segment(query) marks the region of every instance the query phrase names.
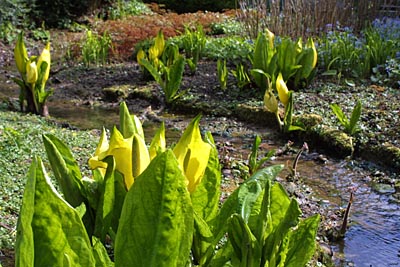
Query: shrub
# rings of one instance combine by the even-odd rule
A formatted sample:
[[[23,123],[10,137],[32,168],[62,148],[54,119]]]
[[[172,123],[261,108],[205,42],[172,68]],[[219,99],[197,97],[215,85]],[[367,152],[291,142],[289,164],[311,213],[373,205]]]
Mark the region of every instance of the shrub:
[[[158,4],[163,5],[168,9],[170,9],[178,13],[183,13],[200,11],[214,11],[212,12],[221,11],[224,9],[231,9],[235,7],[235,0],[218,1],[210,0],[204,0],[206,1],[198,0],[185,1],[175,0],[160,0],[156,1],[152,0],[146,0],[143,2],[150,3],[155,2]]]
[[[53,27],[58,27],[63,28],[69,25],[75,20],[81,16],[86,14],[91,11],[93,11],[100,7],[105,7],[109,5],[116,0],[82,0],[84,1],[76,0],[43,0],[39,1],[36,1],[35,5],[31,6],[32,9],[31,16],[33,20],[39,23],[45,21],[46,25]]]
[[[20,0],[6,0],[4,1],[0,1],[0,39],[1,39],[9,43],[13,41],[16,38],[17,34],[16,28],[24,28],[28,26],[29,22],[27,18],[27,15],[30,10],[27,5],[26,1]]]

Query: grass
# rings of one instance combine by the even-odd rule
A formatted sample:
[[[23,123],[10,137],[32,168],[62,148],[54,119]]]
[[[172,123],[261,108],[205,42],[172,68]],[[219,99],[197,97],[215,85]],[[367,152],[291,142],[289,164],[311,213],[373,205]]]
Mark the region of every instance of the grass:
[[[16,226],[26,180],[26,175],[33,156],[40,156],[44,161],[49,174],[51,174],[44,148],[42,138],[42,133],[51,133],[62,139],[70,148],[76,159],[80,162],[79,166],[86,166],[86,162],[95,149],[98,139],[98,133],[95,131],[79,131],[61,128],[54,123],[34,115],[29,115],[13,112],[0,110],[0,217],[0,251],[13,249],[16,236]],[[0,253],[0,267],[2,261],[1,257],[3,253]],[[87,170],[82,170],[84,175]]]

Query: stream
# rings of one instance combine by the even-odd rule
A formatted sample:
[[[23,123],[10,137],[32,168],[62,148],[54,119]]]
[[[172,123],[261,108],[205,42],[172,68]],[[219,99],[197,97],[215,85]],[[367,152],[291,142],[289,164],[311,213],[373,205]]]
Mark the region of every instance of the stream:
[[[387,180],[395,174],[388,174],[373,168],[369,168],[365,162],[333,159],[328,157],[327,161],[323,164],[313,160],[300,159],[297,169],[301,176],[304,183],[312,189],[322,201],[322,205],[327,205],[334,209],[345,208],[348,202],[351,188],[355,190],[353,203],[351,207],[349,228],[343,240],[331,244],[334,255],[335,266],[368,266],[378,267],[383,266],[400,266],[400,197],[394,193],[393,187],[384,184],[377,186],[372,183],[372,177],[381,176]],[[288,140],[279,140],[274,133],[266,128],[226,119],[202,117],[201,126],[212,132],[217,144],[228,142],[242,158],[246,160],[256,133],[263,136],[263,144],[261,150],[278,149]],[[110,128],[119,122],[118,108],[106,109],[97,107],[77,106],[61,102],[49,102],[49,111],[53,117],[72,126],[82,129],[99,129],[103,127]],[[175,142],[181,133],[180,129],[185,128],[191,118],[169,115],[165,118],[167,143]],[[147,121],[143,125],[147,137],[151,138],[158,125]],[[271,164],[285,163],[287,159],[279,158],[273,160]]]

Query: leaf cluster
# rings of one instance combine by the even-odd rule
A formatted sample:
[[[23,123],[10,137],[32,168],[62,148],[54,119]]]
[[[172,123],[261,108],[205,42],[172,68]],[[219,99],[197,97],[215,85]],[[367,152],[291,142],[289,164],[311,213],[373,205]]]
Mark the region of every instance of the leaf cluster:
[[[304,266],[315,252],[315,237],[319,221],[319,215],[300,220],[301,213],[296,199],[290,199],[280,184],[271,182],[282,169],[283,165],[276,165],[258,171],[229,196],[219,209],[221,174],[217,151],[212,136],[208,133],[205,137],[207,143],[212,147],[203,178],[194,191],[189,193],[185,176],[172,150],[168,149],[158,154],[137,178],[128,192],[124,187],[113,156],[106,157],[107,169],[104,176],[95,171],[92,178],[85,178],[80,174],[79,167],[66,145],[53,135],[45,134],[43,138],[52,169],[60,184],[65,199],[59,194],[50,181],[40,158],[34,158],[29,171],[17,229],[16,256],[16,266],[132,266],[186,266],[193,264],[203,266],[279,266]],[[108,236],[111,240],[116,262],[112,262],[104,246]],[[223,240],[227,233],[228,241]],[[220,248],[216,250],[217,243]]]

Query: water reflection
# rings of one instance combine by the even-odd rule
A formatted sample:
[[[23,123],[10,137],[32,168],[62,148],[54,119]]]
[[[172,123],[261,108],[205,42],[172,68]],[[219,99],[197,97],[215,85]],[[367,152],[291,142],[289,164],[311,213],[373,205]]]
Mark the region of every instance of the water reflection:
[[[391,191],[386,194],[379,193],[373,190],[370,183],[370,173],[366,170],[355,167],[350,167],[348,162],[343,161],[341,162],[331,163],[325,166],[314,166],[312,171],[304,175],[306,183],[311,185],[323,197],[333,197],[340,201],[343,207],[348,199],[348,193],[350,187],[356,189],[350,215],[351,221],[349,228],[344,239],[334,244],[333,247],[336,259],[336,266],[400,266],[400,206],[397,202],[391,201],[393,197]],[[311,168],[307,167],[302,174]],[[311,174],[319,172],[319,175]]]

